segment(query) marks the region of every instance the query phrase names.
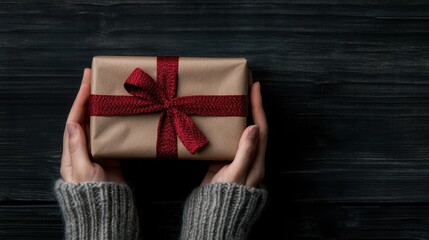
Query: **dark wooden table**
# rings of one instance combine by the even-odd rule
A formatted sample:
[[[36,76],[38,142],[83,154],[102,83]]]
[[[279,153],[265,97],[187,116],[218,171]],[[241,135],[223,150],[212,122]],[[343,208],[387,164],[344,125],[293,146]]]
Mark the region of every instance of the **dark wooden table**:
[[[84,1],[7,1],[0,4],[0,239],[60,239],[63,234],[61,216],[51,187],[59,176],[62,136],[66,117],[79,86],[83,68],[90,66],[93,55],[162,55],[228,57],[247,57],[255,79],[261,82],[270,131],[265,183],[270,193],[269,205],[252,230],[251,239],[429,239],[429,2],[425,0],[413,1],[325,0],[257,1],[187,1]],[[179,234],[182,204],[187,195],[201,180],[208,165],[201,162],[128,161],[126,169],[130,182],[135,188],[145,239],[176,239]]]

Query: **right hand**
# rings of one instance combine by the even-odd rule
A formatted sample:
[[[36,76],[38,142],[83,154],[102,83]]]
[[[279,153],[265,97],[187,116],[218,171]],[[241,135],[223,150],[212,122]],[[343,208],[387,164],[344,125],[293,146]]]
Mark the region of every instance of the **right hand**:
[[[86,139],[86,134],[89,130],[88,102],[90,94],[91,69],[85,68],[82,81],[79,91],[69,114],[63,136],[63,149],[60,172],[62,177],[65,182],[86,182],[90,181],[94,182],[101,181],[107,181],[120,183],[125,182],[122,172],[119,160],[110,160],[95,161],[89,152]]]
[[[265,156],[268,134],[268,126],[265,115],[262,102],[262,97],[260,91],[260,82],[256,82],[251,85],[251,91],[250,95],[252,116],[255,124],[250,126],[245,129],[240,140],[238,150],[232,163],[215,163],[211,165],[201,185],[201,187],[210,183],[221,182],[235,183],[251,187],[256,187],[263,179],[265,172]]]

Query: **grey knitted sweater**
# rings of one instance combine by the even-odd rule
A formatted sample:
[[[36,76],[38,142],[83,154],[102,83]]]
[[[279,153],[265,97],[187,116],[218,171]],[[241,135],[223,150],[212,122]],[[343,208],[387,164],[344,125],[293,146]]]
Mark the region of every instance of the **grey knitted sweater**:
[[[65,239],[140,239],[139,229],[140,229],[138,216],[134,202],[133,193],[129,185],[109,182],[68,183],[58,179],[55,185],[55,191],[63,217],[65,225]],[[189,240],[198,239],[246,239],[251,227],[266,203],[267,193],[263,188],[251,188],[237,184],[225,183],[213,183],[202,187],[196,188],[188,197],[185,203],[183,212],[182,227],[180,238]]]

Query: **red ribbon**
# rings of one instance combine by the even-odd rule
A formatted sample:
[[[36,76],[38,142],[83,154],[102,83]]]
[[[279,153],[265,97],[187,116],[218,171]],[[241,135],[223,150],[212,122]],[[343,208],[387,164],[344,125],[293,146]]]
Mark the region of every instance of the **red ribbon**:
[[[139,68],[135,69],[124,83],[124,88],[133,96],[97,95],[90,95],[90,116],[117,116],[132,115],[155,112],[161,112],[158,124],[157,133],[157,150],[156,154],[158,158],[177,159],[177,135],[187,150],[193,154],[203,147],[208,144],[208,140],[201,132],[189,116],[190,115],[207,116],[247,116],[247,95],[199,95],[176,97],[175,98],[178,74],[178,57],[157,57],[157,81],[153,80],[149,75]]]

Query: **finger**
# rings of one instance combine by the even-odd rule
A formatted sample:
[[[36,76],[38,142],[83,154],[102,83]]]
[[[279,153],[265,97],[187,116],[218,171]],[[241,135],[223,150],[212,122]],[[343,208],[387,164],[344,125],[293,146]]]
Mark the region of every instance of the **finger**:
[[[84,72],[81,85],[78,93],[76,99],[75,99],[68,117],[67,122],[72,122],[83,123],[84,121],[87,109],[87,105],[90,94],[90,90],[91,70],[87,68],[84,71]]]
[[[86,141],[84,133],[82,127],[78,124],[74,122],[67,122],[67,130],[69,137],[68,146],[70,154],[71,162],[73,170],[73,180],[81,180],[93,169],[93,165],[89,157],[86,145]]]
[[[265,172],[265,156],[267,144],[268,136],[268,126],[265,114],[263,107],[262,98],[260,91],[260,85],[257,81],[252,87],[251,92],[251,96],[252,116],[254,121],[260,128],[259,136],[258,141],[258,145],[256,151],[254,160],[251,165],[249,169],[248,174],[246,181],[246,186],[256,186],[261,181],[264,176]]]
[[[62,155],[60,171],[62,177],[64,181],[72,181],[72,166],[70,154],[69,149],[69,136],[67,131],[67,127],[64,128],[63,139],[63,144]],[[77,104],[81,104],[82,101],[80,96],[83,96],[81,92],[85,93],[87,86],[90,81],[90,73],[89,69],[85,69],[83,75],[81,89],[82,89],[83,86],[83,90],[81,90],[79,92],[74,104],[72,105],[77,107]],[[80,117],[76,117],[76,107],[74,109],[72,106],[72,110],[69,114],[68,119],[73,118],[76,120]]]
[[[82,125],[84,129],[86,137],[87,143],[88,152],[91,153],[91,149],[90,130],[90,119],[89,108],[87,108],[87,113],[85,115],[85,119],[83,124]]]
[[[61,162],[60,171],[61,176],[65,182],[69,182],[72,181],[72,168],[70,155],[68,147],[68,134],[66,128],[64,129],[63,138],[63,145]]]
[[[259,132],[259,125],[253,125],[246,128],[242,135],[240,140],[238,149],[234,159],[229,168],[233,171],[234,175],[240,177],[244,177],[247,175],[247,171],[248,167],[254,156],[256,150]]]
[[[255,124],[259,125],[261,132],[263,131],[267,132],[268,131],[268,127],[265,114],[263,107],[262,96],[260,90],[260,83],[256,81],[253,85],[252,83],[250,100],[251,102],[251,107],[252,117],[254,121]]]

